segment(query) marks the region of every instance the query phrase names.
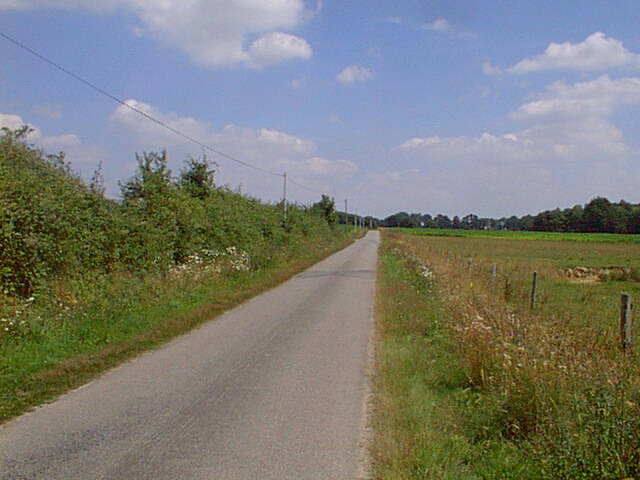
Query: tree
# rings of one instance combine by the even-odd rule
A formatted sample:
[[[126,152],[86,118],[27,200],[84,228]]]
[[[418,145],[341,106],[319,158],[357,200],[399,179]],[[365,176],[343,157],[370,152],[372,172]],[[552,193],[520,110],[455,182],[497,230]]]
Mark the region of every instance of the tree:
[[[328,225],[333,228],[337,221],[337,216],[335,206],[335,200],[328,196],[322,193],[321,200],[312,206],[312,210],[318,211],[325,219]]]
[[[182,170],[179,179],[179,183],[180,187],[185,189],[191,196],[202,200],[211,194],[215,187],[214,178],[215,171],[212,167],[217,165],[208,161],[207,157],[203,155],[202,159],[190,157],[186,160],[186,168]]]
[[[583,217],[585,230],[588,232],[615,232],[615,227],[614,215],[613,207],[609,200],[603,197],[596,197],[589,202],[585,207]]]

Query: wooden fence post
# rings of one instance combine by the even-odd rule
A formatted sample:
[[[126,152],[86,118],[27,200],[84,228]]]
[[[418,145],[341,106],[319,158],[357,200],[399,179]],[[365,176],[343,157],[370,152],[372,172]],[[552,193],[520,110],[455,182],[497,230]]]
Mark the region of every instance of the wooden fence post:
[[[508,275],[505,279],[505,283],[504,294],[505,301],[509,301],[511,299],[512,293],[512,288],[511,279]]]
[[[620,328],[622,348],[625,353],[630,353],[632,345],[632,299],[630,295],[622,293],[621,298]]]
[[[537,284],[538,272],[534,271],[533,274],[531,293],[530,309],[531,308],[532,310],[535,306],[537,293]]]
[[[497,266],[494,262],[492,265],[491,274],[491,290],[494,291],[495,291],[497,275]]]

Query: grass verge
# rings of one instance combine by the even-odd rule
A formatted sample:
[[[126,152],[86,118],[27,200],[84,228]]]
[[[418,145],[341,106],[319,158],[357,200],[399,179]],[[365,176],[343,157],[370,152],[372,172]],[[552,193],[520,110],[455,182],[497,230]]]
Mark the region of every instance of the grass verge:
[[[256,295],[273,287],[351,243],[356,233],[344,231],[331,239],[309,239],[285,260],[258,271],[238,272],[228,275],[213,274],[169,279],[165,277],[127,278],[108,282],[88,304],[80,308],[65,305],[55,318],[42,318],[19,330],[19,334],[4,337],[0,343],[0,424],[38,405],[51,400],[116,365],[147,350],[154,348]]]
[[[532,469],[515,446],[500,435],[489,432],[487,426],[500,413],[483,396],[472,388],[464,371],[456,348],[449,335],[442,311],[444,305],[437,293],[430,267],[403,248],[397,237],[385,233],[380,251],[377,302],[377,326],[378,336],[376,352],[377,371],[374,383],[375,397],[373,460],[376,479],[520,479],[535,478]]]

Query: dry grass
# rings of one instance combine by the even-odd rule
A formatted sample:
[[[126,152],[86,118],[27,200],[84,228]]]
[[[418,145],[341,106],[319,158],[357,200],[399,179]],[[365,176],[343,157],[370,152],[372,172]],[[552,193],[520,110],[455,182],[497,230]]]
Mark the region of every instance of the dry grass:
[[[518,442],[539,465],[545,478],[618,479],[640,475],[640,365],[635,357],[622,354],[618,335],[619,290],[640,293],[638,283],[608,282],[596,285],[570,284],[562,268],[580,265],[592,266],[638,264],[640,249],[637,245],[580,244],[518,241],[401,236],[395,239],[404,251],[430,264],[435,273],[439,293],[445,306],[444,317],[468,380],[479,391],[490,395],[500,412],[491,427],[503,435]],[[533,312],[529,307],[531,272],[537,270],[541,279],[539,300]],[[492,263],[497,263],[499,275],[494,286],[489,275]]]

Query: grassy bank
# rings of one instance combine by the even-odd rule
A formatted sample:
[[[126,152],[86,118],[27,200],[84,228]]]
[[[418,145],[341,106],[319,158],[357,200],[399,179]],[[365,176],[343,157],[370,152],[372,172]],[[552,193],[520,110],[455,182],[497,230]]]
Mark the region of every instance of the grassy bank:
[[[532,478],[532,468],[513,444],[498,434],[486,434],[486,421],[495,411],[495,407],[489,408],[482,394],[473,388],[462,366],[462,360],[449,331],[446,320],[446,305],[438,294],[437,279],[428,262],[410,252],[395,234],[385,233],[380,253],[377,305],[377,323],[378,337],[376,353],[377,373],[375,379],[374,447],[373,451],[375,478],[380,479],[520,479]]]
[[[456,408],[467,413],[453,415],[464,439],[473,438],[474,445],[498,442],[519,458],[523,472],[509,470],[497,475],[484,473],[474,478],[493,478],[608,479],[637,478],[640,473],[640,374],[637,356],[625,356],[621,351],[618,325],[620,293],[625,291],[640,299],[640,282],[607,277],[584,280],[567,277],[567,268],[640,264],[640,246],[577,242],[570,245],[564,242],[403,235],[387,232],[388,239],[402,255],[432,270],[440,313],[438,317],[453,351],[448,369],[465,378],[467,392],[473,400],[463,394],[457,398]],[[529,300],[532,271],[537,271],[540,279],[536,307],[531,311]],[[395,316],[413,316],[414,306],[395,305]],[[478,460],[471,456],[467,465],[478,475],[477,464],[485,465],[485,457]],[[495,263],[498,277],[493,282],[490,273]],[[422,348],[416,355],[430,355],[430,350]],[[419,377],[413,376],[410,385]],[[471,403],[472,411],[465,409]]]

